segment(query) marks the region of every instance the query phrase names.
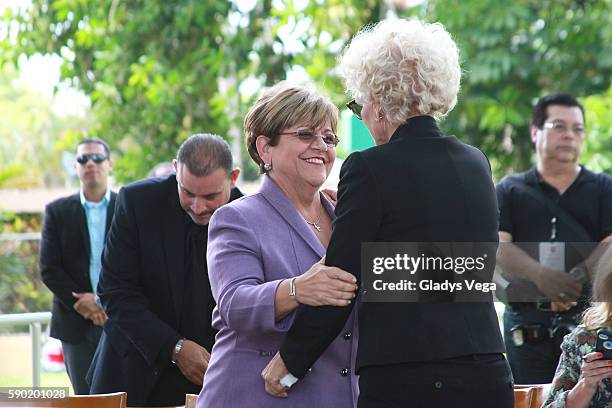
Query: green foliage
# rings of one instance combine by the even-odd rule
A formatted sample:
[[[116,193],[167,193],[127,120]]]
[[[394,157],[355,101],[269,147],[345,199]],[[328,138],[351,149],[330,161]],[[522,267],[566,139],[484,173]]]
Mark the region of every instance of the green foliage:
[[[20,81],[16,71],[13,66],[6,64],[0,71],[0,111],[2,115],[0,129],[0,188],[26,188],[57,185],[64,181],[61,159],[62,140],[74,134],[81,137],[86,119],[69,116],[60,116],[54,112],[51,98],[33,91]],[[74,148],[74,144],[68,147],[71,152]]]
[[[22,27],[19,42],[22,51],[28,54],[39,52],[55,53],[64,56],[62,75],[81,88],[91,97],[97,122],[91,132],[109,141],[114,151],[120,152],[120,159],[115,161],[114,173],[118,180],[125,181],[136,179],[147,173],[156,163],[173,157],[179,144],[192,133],[204,131],[224,134],[227,130],[223,108],[212,106],[211,102],[217,94],[217,78],[226,59],[224,51],[225,34],[221,31],[231,4],[225,1],[203,1],[199,0],[171,2],[161,0],[128,2],[109,1],[89,2],[74,0],[53,1],[36,0],[26,14],[18,17]]]
[[[522,171],[529,167],[532,154],[529,130],[531,108],[537,98],[548,93],[564,91],[582,98],[607,91],[612,77],[612,34],[610,2],[582,0],[532,1],[527,0],[504,2],[503,7],[495,0],[464,1],[456,0],[431,0],[426,19],[442,22],[455,37],[460,46],[465,74],[459,103],[443,124],[446,129],[472,144],[479,146],[486,152],[498,177],[510,171]],[[597,144],[588,148],[609,156],[609,150],[598,150]],[[596,127],[599,118],[594,116],[591,124]],[[597,138],[606,136],[600,133]]]
[[[38,256],[39,240],[20,241],[6,240],[0,240],[0,313],[20,313],[51,310],[52,294],[41,281],[38,263]],[[23,214],[17,215],[9,213],[0,213],[0,234],[7,233],[35,232],[40,231],[41,214]]]
[[[583,100],[586,113],[586,120],[588,131],[583,152],[582,157],[591,170],[612,174],[612,88],[611,86],[605,94],[591,96]]]
[[[336,69],[338,56],[349,39],[364,25],[385,18],[389,2],[378,0],[320,0],[305,2],[261,0],[250,10],[241,10],[237,3],[224,0],[134,1],[33,0],[31,8],[3,20],[17,19],[18,27],[13,43],[8,36],[1,44],[3,61],[16,61],[19,54],[54,53],[63,57],[62,77],[85,91],[92,100],[96,123],[91,132],[110,141],[119,156],[114,168],[115,178],[122,183],[144,176],[156,163],[172,158],[180,142],[194,132],[216,132],[229,139],[241,137],[241,121],[254,96],[240,88],[251,80],[267,86],[292,74],[304,72],[342,108],[347,99]],[[430,0],[417,7],[397,12],[404,17],[414,16],[444,23],[460,44],[465,75],[458,105],[442,124],[446,131],[482,148],[490,158],[496,176],[529,168],[532,153],[528,129],[531,106],[540,95],[556,91],[567,91],[587,100],[602,95],[603,102],[592,102],[594,109],[608,102],[612,65],[610,0],[521,0],[507,3],[494,0]],[[607,133],[598,131],[594,141],[590,139],[585,156],[601,168],[607,168]],[[600,115],[588,122],[598,129]],[[251,165],[244,173],[253,176],[257,172]]]

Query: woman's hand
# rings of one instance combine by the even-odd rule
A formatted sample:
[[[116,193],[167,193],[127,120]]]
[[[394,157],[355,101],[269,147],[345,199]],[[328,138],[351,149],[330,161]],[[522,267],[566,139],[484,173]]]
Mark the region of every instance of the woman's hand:
[[[330,201],[334,206],[337,204],[337,190],[329,189],[331,188],[326,188],[321,191]]]
[[[593,352],[585,355],[581,368],[582,373],[584,380],[585,386],[590,389],[596,390],[601,380],[612,377],[612,360],[601,360],[603,354],[599,352]]]
[[[612,377],[612,360],[601,360],[604,354],[597,352],[593,352],[584,356],[582,366],[581,364],[582,377],[569,393],[566,400],[566,408],[585,408],[589,406],[591,401],[597,390],[599,383],[606,378]]]
[[[316,263],[306,272],[295,279],[296,295],[296,299],[299,303],[314,306],[330,305],[333,306],[346,306],[355,298],[357,289],[356,278],[351,274],[339,268],[324,265],[325,256],[320,261]]]

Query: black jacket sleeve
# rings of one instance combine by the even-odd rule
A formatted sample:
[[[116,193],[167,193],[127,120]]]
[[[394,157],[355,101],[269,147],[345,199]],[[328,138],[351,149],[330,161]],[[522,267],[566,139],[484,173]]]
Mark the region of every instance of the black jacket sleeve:
[[[98,286],[98,294],[109,318],[109,322],[119,327],[119,332],[126,337],[114,341],[129,341],[138,351],[150,366],[167,363],[166,359],[169,355],[171,348],[181,336],[177,331],[159,318],[150,308],[150,302],[162,301],[158,299],[149,299],[142,284],[143,279],[153,279],[152,275],[146,275],[142,268],[149,264],[146,253],[141,252],[140,239],[162,239],[158,237],[140,237],[138,223],[139,219],[134,204],[136,194],[129,195],[129,188],[123,188],[118,195],[113,221],[108,236],[102,259],[102,270]],[[144,222],[151,221],[142,216]]]
[[[382,216],[382,207],[380,194],[376,189],[375,179],[361,153],[357,152],[348,157],[341,170],[336,211],[337,218],[334,224],[334,230],[326,253],[326,265],[338,267],[351,273],[357,278],[357,284],[361,287],[361,267],[360,256],[362,243],[376,241],[377,234]],[[280,353],[286,366],[291,373],[299,378],[303,376],[341,331],[353,308],[354,301],[347,307],[334,307],[330,306],[314,307],[308,306],[301,308],[280,349]]]
[[[39,255],[41,277],[44,283],[59,300],[67,307],[71,309],[77,300],[72,294],[72,292],[82,292],[81,288],[64,267],[64,257],[69,254],[62,254],[61,236],[59,222],[59,206],[50,204],[46,206]],[[83,273],[89,274],[89,270]]]

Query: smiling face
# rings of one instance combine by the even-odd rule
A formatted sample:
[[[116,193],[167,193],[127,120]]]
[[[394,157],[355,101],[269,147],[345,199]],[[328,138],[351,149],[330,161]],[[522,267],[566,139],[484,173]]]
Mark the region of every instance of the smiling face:
[[[284,187],[298,190],[308,185],[316,190],[320,188],[330,174],[336,155],[336,148],[323,142],[323,135],[334,133],[329,122],[314,129],[305,125],[289,127],[283,130],[276,145],[272,146],[268,143],[270,139],[261,135],[258,139],[258,150],[264,162],[272,165],[272,170],[268,173],[277,183]],[[314,140],[304,140],[298,136],[299,132],[314,131]]]
[[[532,126],[531,133],[532,141],[535,145],[539,160],[552,160],[560,162],[577,162],[581,149],[584,136],[584,120],[582,112],[579,107],[571,107],[559,105],[551,105],[547,107],[547,117],[541,129]]]

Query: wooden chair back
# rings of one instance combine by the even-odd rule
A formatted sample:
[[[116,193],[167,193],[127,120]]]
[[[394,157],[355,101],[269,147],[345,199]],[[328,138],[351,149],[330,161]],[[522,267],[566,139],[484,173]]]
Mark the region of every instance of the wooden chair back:
[[[185,408],[196,408],[196,402],[198,395],[196,394],[186,394],[185,403]]]
[[[515,404],[515,408],[541,408],[550,390],[551,384],[529,384],[525,385],[514,385]]]
[[[514,405],[515,408],[531,408],[532,392],[530,388],[515,388],[514,391],[515,404]]]

